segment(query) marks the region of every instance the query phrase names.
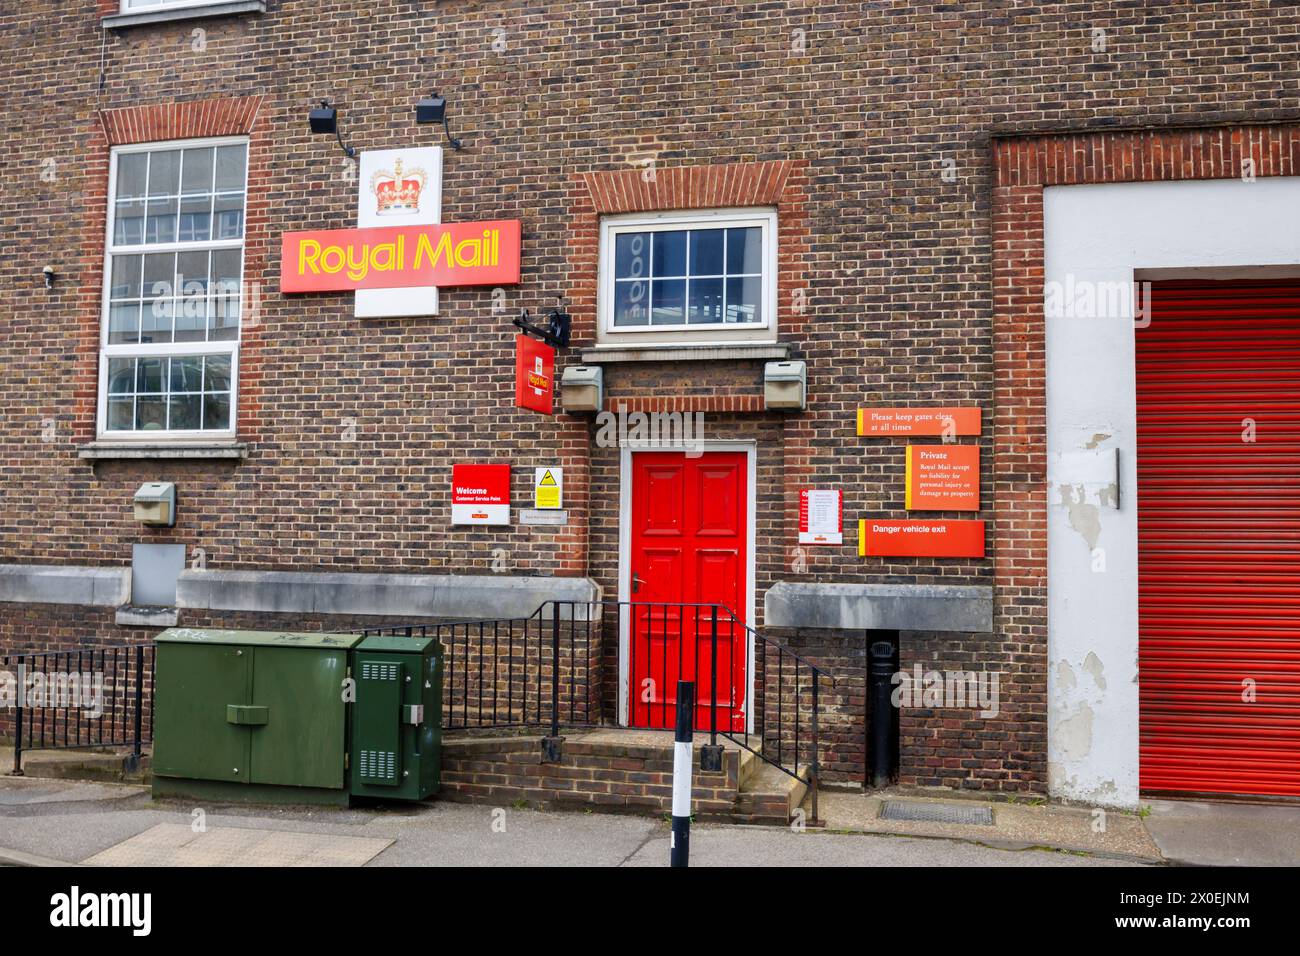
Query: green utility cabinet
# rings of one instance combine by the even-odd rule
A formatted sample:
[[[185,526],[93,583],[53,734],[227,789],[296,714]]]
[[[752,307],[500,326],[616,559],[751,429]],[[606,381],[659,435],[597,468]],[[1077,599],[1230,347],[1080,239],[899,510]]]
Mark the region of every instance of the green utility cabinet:
[[[411,800],[420,800],[438,791],[441,751],[443,650],[440,642],[432,638],[377,636],[364,638],[352,653],[356,695],[352,710],[351,789],[354,796]]]
[[[155,795],[192,795],[266,801],[346,803],[347,711],[345,687],[352,649],[363,639],[355,635],[172,628],[156,637],[153,783]]]

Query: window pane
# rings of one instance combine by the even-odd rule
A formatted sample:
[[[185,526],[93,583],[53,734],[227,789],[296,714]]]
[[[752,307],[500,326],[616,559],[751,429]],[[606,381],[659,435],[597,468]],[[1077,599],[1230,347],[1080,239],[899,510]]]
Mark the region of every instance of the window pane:
[[[723,249],[725,230],[719,229],[710,230],[691,230],[690,235],[690,275],[721,275],[723,271],[724,254]]]
[[[204,392],[229,392],[231,387],[231,359],[227,356],[208,356],[205,361]]]
[[[211,237],[211,210],[212,198],[208,195],[193,197],[183,197],[180,202],[180,213],[178,227],[178,241],[208,241]]]
[[[129,394],[133,392],[134,377],[135,373],[134,364],[135,360],[128,358],[114,358],[109,360],[108,367],[108,391],[110,395]]]
[[[192,395],[173,395],[169,401],[169,414],[168,427],[173,430],[197,430],[201,428],[201,405],[203,397],[197,393]]]
[[[243,217],[244,197],[242,193],[217,195],[214,204],[214,233],[213,238],[219,240],[240,238],[243,234]]]
[[[142,243],[143,237],[145,205],[143,200],[118,201],[115,207],[114,230],[113,241],[115,245],[137,245]]]
[[[230,429],[230,399],[228,394],[208,394],[203,396],[203,419],[202,428],[212,430],[219,430]]]
[[[684,278],[674,280],[657,280],[652,283],[652,312],[651,325],[683,324],[686,284]]]
[[[741,274],[759,274],[762,270],[762,229],[757,227],[727,229],[727,273],[732,275]]]
[[[689,285],[689,303],[688,322],[693,324],[723,322],[723,278],[709,278],[707,279],[691,279]]]
[[[236,338],[240,311],[240,271],[242,250],[237,249],[213,251],[212,256],[212,280],[213,300],[209,322],[209,338],[219,340],[228,340]]]
[[[209,279],[208,274],[208,251],[178,253],[175,283],[178,296],[175,312],[176,318],[176,341],[204,339],[207,324]]]
[[[648,324],[649,317],[648,304],[649,283],[645,281],[630,281],[615,283],[614,326],[635,326]]]
[[[203,360],[202,356],[189,356],[187,357],[175,357],[170,360],[170,392],[200,392],[202,388]]]
[[[216,167],[215,190],[244,190],[245,184],[246,146],[238,145],[217,147],[215,157]]]
[[[108,342],[112,344],[137,344],[139,340],[140,305],[137,301],[129,304],[115,304],[110,307]]]
[[[162,358],[142,358],[137,361],[138,370],[136,381],[136,391],[140,393],[159,393],[163,392],[164,368],[167,360]]]
[[[178,201],[176,197],[150,198],[147,204],[147,215],[144,232],[144,242],[150,244],[176,242],[177,208]]]
[[[141,293],[140,279],[143,256],[138,255],[113,256],[110,286],[110,297],[115,299],[130,298],[139,298]]]
[[[726,322],[739,323],[751,323],[763,321],[761,305],[762,281],[761,277],[727,279],[727,287]]]
[[[687,233],[683,231],[662,232],[653,232],[653,273],[654,277],[667,276],[686,276],[686,257]]]
[[[641,278],[649,273],[649,233],[622,233],[615,236],[615,278]]]
[[[181,193],[208,193],[212,192],[213,172],[213,148],[195,148],[184,150],[182,169]]]
[[[135,429],[151,431],[166,429],[166,399],[161,396],[148,396],[142,395],[137,397],[136,404]]]
[[[118,200],[128,199],[145,195],[145,191],[148,161],[148,153],[120,153],[117,160],[117,181],[114,194]]]
[[[174,253],[144,255],[143,274],[143,289],[144,303],[141,318],[142,341],[147,343],[168,342],[172,340],[173,302],[176,258]]]
[[[124,398],[110,398],[108,402],[108,417],[107,430],[132,430],[134,418],[134,398],[129,396]]]
[[[148,184],[148,195],[154,197],[172,195],[178,192],[180,165],[180,150],[164,150],[150,153]]]

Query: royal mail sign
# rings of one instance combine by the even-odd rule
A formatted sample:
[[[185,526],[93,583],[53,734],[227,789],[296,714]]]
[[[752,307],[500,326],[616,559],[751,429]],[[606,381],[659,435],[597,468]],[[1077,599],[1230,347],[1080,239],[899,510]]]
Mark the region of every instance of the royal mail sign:
[[[286,233],[282,238],[281,293],[292,293],[437,286],[498,285],[518,284],[520,277],[521,223],[517,220]]]
[[[511,468],[509,464],[454,464],[452,471],[452,525],[508,525],[510,521],[510,490]]]
[[[360,229],[387,227],[436,225],[441,223],[442,148],[435,146],[361,151],[358,162],[357,218],[354,226]],[[354,299],[354,314],[359,318],[411,317],[438,314],[438,288],[431,286],[357,290]]]
[[[516,335],[516,406],[548,415],[553,414],[554,348],[548,344],[535,340],[524,334]]]

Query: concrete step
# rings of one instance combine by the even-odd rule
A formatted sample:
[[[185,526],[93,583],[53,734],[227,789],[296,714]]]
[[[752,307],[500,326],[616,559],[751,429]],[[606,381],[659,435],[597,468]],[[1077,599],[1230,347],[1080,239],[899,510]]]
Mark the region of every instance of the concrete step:
[[[146,750],[141,756],[138,766],[131,768],[131,753],[129,749],[121,750],[91,748],[80,750],[24,750],[22,756],[22,769],[25,776],[41,778],[87,780],[112,782],[147,783],[150,779],[151,754]],[[8,773],[13,766],[12,747],[4,747],[0,752],[0,773]]]
[[[733,815],[737,822],[784,825],[789,823],[795,811],[802,803],[808,788],[805,770],[798,780],[769,763],[760,760],[757,767],[739,791]]]

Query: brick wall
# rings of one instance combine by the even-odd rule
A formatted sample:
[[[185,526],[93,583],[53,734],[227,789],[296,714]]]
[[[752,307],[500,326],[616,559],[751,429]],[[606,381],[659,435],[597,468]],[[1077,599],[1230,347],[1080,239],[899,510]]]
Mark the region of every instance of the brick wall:
[[[266,14],[102,32],[97,18],[114,4],[33,0],[5,13],[0,45],[12,157],[0,170],[0,483],[0,562],[128,564],[133,542],[176,542],[203,549],[210,567],[486,573],[495,558],[515,574],[593,574],[611,594],[617,575],[617,453],[591,446],[592,423],[570,416],[542,417],[513,408],[513,315],[570,297],[580,344],[589,342],[598,200],[590,184],[639,178],[649,159],[665,187],[720,169],[788,170],[781,206],[783,340],[808,364],[810,409],[793,415],[758,412],[762,362],[656,363],[608,369],[610,402],[704,408],[707,437],[759,442],[758,597],[776,579],[996,585],[996,635],[904,637],[905,656],[1002,667],[1015,677],[1018,727],[973,725],[948,741],[930,717],[905,732],[920,757],[939,761],[919,779],[1042,789],[1045,728],[1041,351],[1033,306],[1041,270],[1041,187],[1047,183],[1233,173],[1233,161],[1254,154],[1260,175],[1295,174],[1295,134],[1276,132],[1300,116],[1300,59],[1288,6],[1271,3],[1050,6],[778,3],[743,9],[675,3],[432,4],[274,1]],[[257,102],[247,275],[262,293],[257,323],[244,331],[239,428],[253,447],[244,462],[87,462],[76,457],[95,392],[108,150],[118,111],[214,101]],[[345,138],[364,150],[435,141],[412,121],[413,102],[435,84],[448,96],[452,127],[467,147],[445,157],[444,220],[523,219],[523,283],[516,289],[446,289],[438,318],[356,321],[349,295],[280,297],[273,241],[284,230],[340,227],[355,221],[355,176],[332,139],[308,135],[305,111],[323,95],[338,101]],[[852,412],[860,404],[984,405],[982,516],[992,523],[989,560],[857,559],[854,517],[903,517],[903,441],[855,438]],[[570,528],[463,529],[449,527],[449,466],[456,460],[512,461],[515,501],[527,500],[532,465],[564,463]],[[811,481],[844,489],[845,547],[798,550],[794,544],[795,491]],[[144,531],[130,519],[130,494],[144,480],[177,481],[181,497],[177,528]],[[17,641],[79,640],[89,627],[117,643],[123,634],[97,611],[80,623],[38,610]],[[853,634],[826,655],[849,670]],[[60,277],[48,293],[39,273],[48,262]]]
[[[445,742],[442,757],[440,798],[467,802],[496,804],[505,808],[520,801],[532,806],[671,813],[673,765],[672,747],[585,741],[580,735],[565,741],[562,759],[557,763],[541,763],[537,738],[524,736],[515,740],[451,738]],[[692,811],[704,817],[730,817],[736,805],[738,754],[733,750],[725,753],[722,773],[704,773],[699,768],[698,747],[692,792]]]

